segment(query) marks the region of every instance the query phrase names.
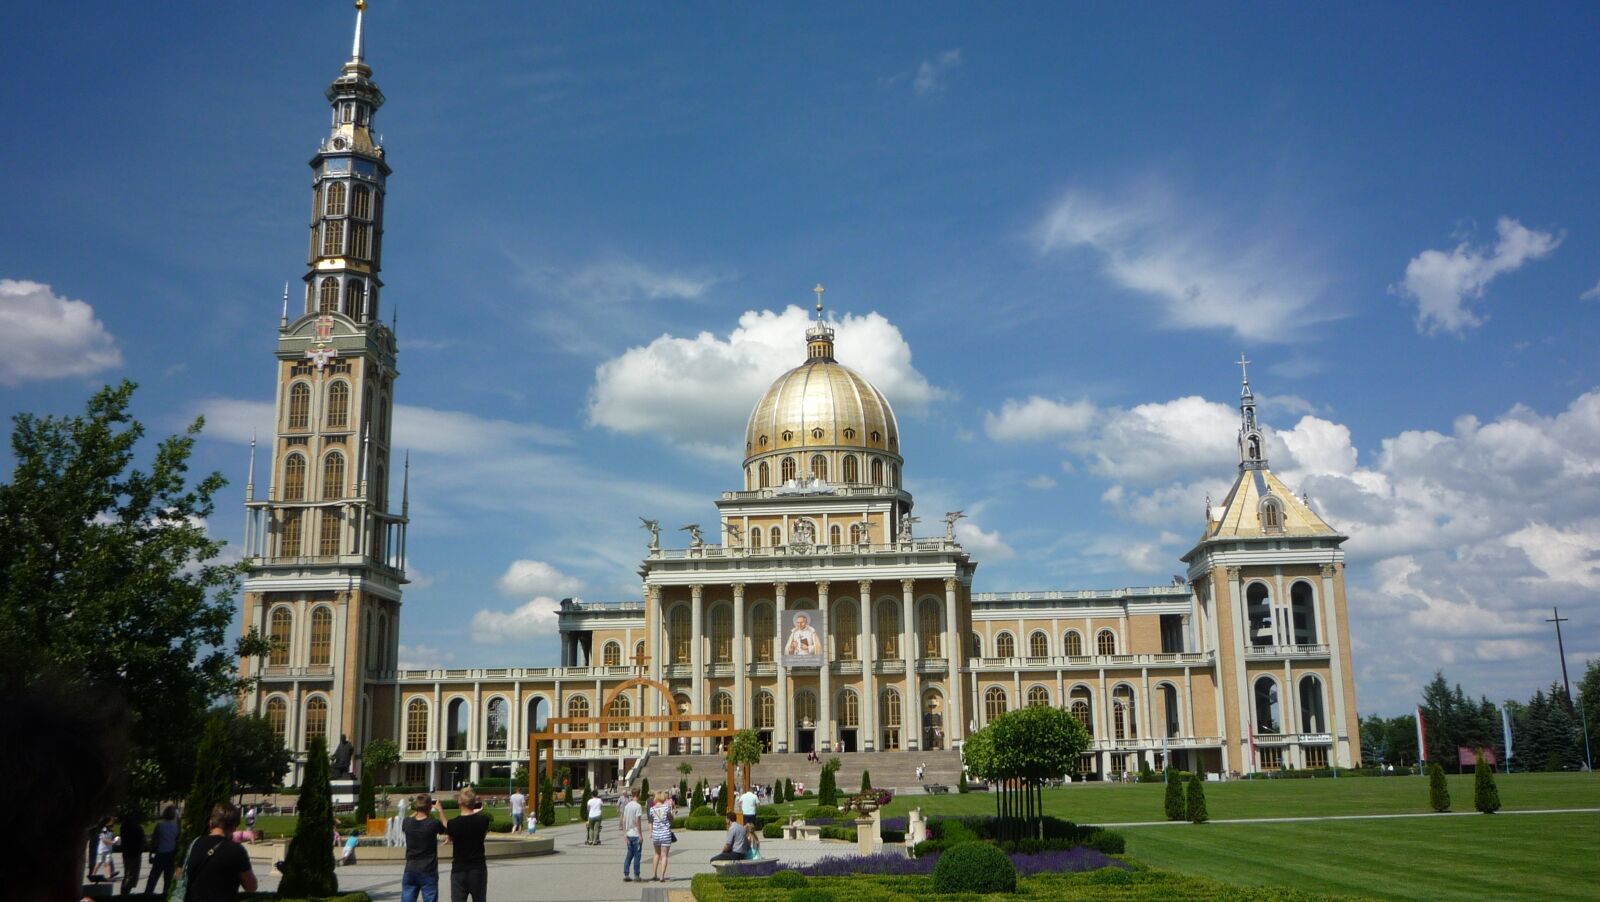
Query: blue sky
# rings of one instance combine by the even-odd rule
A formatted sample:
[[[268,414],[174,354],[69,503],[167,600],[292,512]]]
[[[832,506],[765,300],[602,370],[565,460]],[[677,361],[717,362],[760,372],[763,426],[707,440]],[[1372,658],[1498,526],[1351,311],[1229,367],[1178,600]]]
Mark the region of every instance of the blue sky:
[[[1238,353],[1250,355],[1275,470],[1347,533],[1361,710],[1402,712],[1437,666],[1474,693],[1522,698],[1558,675],[1547,609],[1562,604],[1572,667],[1600,653],[1600,334],[1600,192],[1593,163],[1600,73],[1594,5],[1375,5],[1306,10],[1270,6],[881,4],[466,5],[374,0],[367,56],[389,101],[377,118],[393,167],[386,221],[385,304],[400,313],[399,441],[413,449],[412,589],[406,595],[402,656],[410,664],[538,665],[555,661],[550,597],[632,598],[643,514],[673,524],[715,521],[714,494],[736,486],[742,421],[767,382],[802,357],[799,323],[819,280],[840,326],[840,356],[883,388],[901,416],[907,481],[927,522],[960,507],[983,591],[1165,584],[1199,531],[1205,494],[1221,495],[1234,474]],[[323,91],[348,53],[353,13],[347,4],[8,4],[0,58],[0,412],[71,412],[106,379],[139,381],[138,415],[164,431],[203,411],[212,422],[197,456],[233,480],[211,530],[237,544],[248,432],[270,418],[271,359],[282,284],[303,275],[310,156],[326,127]]]

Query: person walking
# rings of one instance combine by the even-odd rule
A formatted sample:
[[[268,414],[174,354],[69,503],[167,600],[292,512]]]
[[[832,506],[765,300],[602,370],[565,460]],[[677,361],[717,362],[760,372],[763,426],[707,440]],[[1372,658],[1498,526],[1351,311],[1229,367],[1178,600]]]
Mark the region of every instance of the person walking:
[[[167,893],[173,880],[179,834],[176,807],[169,805],[163,809],[160,820],[153,829],[151,839],[151,870],[144,889],[145,894],[153,893],[158,876],[161,880],[161,892],[164,897]]]
[[[756,823],[756,816],[759,800],[757,795],[753,788],[747,788],[738,798],[738,806],[744,823],[760,827]]]
[[[672,824],[674,809],[667,791],[658,791],[649,813],[651,836],[654,856],[653,863],[653,880],[659,882],[666,881],[671,849],[674,839]]]
[[[424,902],[438,902],[438,875],[437,844],[439,835],[447,833],[448,818],[442,807],[427,794],[416,795],[411,806],[412,814],[400,824],[406,843],[405,863],[401,884],[401,902],[416,902],[419,892]],[[432,815],[438,813],[439,819],[435,820]]]
[[[526,810],[526,797],[518,788],[509,796],[510,812],[513,824],[511,833],[516,834],[521,833],[523,829]]]
[[[633,789],[625,789],[621,799],[619,824],[627,846],[623,866],[624,882],[641,880],[640,874],[642,854],[642,832],[643,810],[640,804],[634,797]]]
[[[116,844],[116,837],[112,827],[114,819],[107,817],[102,821],[97,840],[97,850],[93,873],[101,876],[108,881],[114,880],[118,875],[115,868],[114,855]],[[100,873],[103,867],[104,873]]]
[[[240,819],[239,810],[229,802],[221,802],[214,807],[208,822],[209,834],[200,838],[191,846],[182,868],[188,888],[187,899],[191,902],[237,902],[241,887],[247,892],[255,892],[258,886],[247,851],[230,837],[238,827]]]
[[[138,816],[122,815],[120,819],[120,849],[123,860],[124,876],[121,891],[124,895],[132,893],[137,887],[142,868],[146,842],[146,836]]]
[[[738,861],[746,859],[749,854],[749,843],[745,827],[737,822],[737,817],[735,813],[730,811],[725,813],[727,831],[721,852],[711,858],[710,862],[725,861]]]
[[[603,827],[603,802],[598,795],[591,795],[587,802],[587,845],[597,846],[601,845],[601,838]]]
[[[465,902],[469,897],[475,902],[486,902],[487,872],[485,849],[485,838],[491,823],[491,817],[482,811],[482,805],[473,789],[468,786],[458,794],[459,816],[448,823],[447,833],[453,848],[450,883],[452,902]]]

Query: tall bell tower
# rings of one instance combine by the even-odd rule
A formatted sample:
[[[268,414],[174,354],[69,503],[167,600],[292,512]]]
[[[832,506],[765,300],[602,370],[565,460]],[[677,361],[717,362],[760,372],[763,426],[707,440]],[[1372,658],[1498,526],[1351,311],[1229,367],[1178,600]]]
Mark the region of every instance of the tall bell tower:
[[[385,100],[364,57],[364,0],[358,0],[352,55],[326,92],[332,113],[330,130],[309,162],[313,173],[309,252],[302,299],[292,303],[285,288],[275,360],[276,402],[264,498],[257,494],[254,440],[247,489],[243,629],[256,629],[273,644],[267,659],[241,660],[241,674],[258,679],[241,708],[266,716],[297,757],[291,780],[297,783],[311,739],[322,734],[332,750],[344,735],[358,750],[374,737],[395,736],[398,714],[395,678],[407,516],[407,485],[402,472],[400,511],[391,509],[391,433],[397,347],[394,331],[379,320],[381,251],[388,166],[381,141],[374,137],[373,118]]]

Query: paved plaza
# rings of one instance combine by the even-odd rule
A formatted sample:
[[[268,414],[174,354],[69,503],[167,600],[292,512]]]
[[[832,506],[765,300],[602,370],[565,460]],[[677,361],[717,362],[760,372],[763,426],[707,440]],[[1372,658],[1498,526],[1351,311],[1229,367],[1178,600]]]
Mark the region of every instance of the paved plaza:
[[[674,845],[668,883],[649,883],[650,849],[646,843],[642,868],[646,883],[623,882],[621,868],[626,845],[613,818],[607,821],[603,846],[585,846],[585,826],[578,824],[539,830],[539,835],[555,837],[555,854],[527,858],[490,860],[488,875],[488,897],[495,902],[651,902],[667,898],[662,892],[646,897],[646,889],[688,890],[693,875],[713,871],[708,860],[722,848],[723,832],[678,830],[679,842]],[[375,902],[400,899],[401,863],[382,863],[338,868],[340,890],[367,892]],[[764,858],[778,857],[787,862],[811,862],[829,855],[855,855],[854,843],[765,839],[761,845]],[[254,864],[264,892],[276,889],[279,875],[258,861]],[[441,862],[441,900],[448,900],[449,862]]]

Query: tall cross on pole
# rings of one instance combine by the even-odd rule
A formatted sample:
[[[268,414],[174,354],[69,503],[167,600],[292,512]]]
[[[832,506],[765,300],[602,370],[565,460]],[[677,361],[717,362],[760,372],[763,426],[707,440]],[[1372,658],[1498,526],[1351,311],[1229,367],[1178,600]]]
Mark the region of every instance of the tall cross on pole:
[[[819,283],[812,289],[817,298],[816,305],[818,319],[821,320],[824,307],[823,300],[823,295],[826,289]]]
[[[1558,653],[1560,657],[1564,688],[1569,708],[1572,703],[1572,699],[1565,658],[1560,623],[1569,621],[1569,618],[1560,618],[1558,609],[1553,607],[1553,618],[1547,618],[1546,622],[1551,622],[1555,624],[1558,642]]]
[[[1250,362],[1245,357],[1245,355],[1242,351],[1238,362],[1241,367],[1242,381],[1248,384],[1247,366]]]

